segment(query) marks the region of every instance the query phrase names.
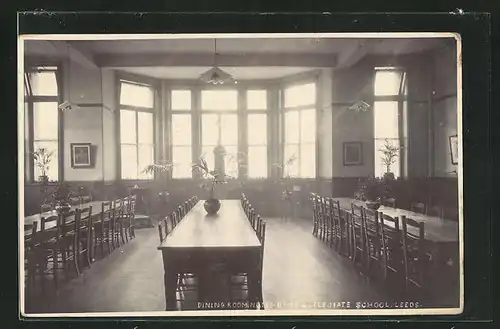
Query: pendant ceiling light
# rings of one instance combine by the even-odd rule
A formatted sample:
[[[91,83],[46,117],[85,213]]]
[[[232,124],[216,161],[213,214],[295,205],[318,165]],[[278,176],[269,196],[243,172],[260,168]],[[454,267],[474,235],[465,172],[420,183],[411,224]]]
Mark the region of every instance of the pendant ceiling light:
[[[216,85],[220,85],[230,83],[237,83],[237,82],[232,75],[224,71],[217,66],[217,48],[216,39],[214,39],[214,62],[213,67],[204,73],[199,76],[199,80],[200,80],[206,83]]]

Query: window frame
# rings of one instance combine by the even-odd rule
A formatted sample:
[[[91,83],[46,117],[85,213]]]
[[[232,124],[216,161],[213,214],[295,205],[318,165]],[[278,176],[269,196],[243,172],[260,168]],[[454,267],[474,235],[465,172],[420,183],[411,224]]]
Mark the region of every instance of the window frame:
[[[281,163],[285,161],[285,151],[286,145],[297,145],[299,154],[297,157],[298,164],[297,165],[299,174],[295,177],[289,177],[293,179],[318,180],[319,178],[319,119],[321,99],[321,84],[318,72],[309,72],[304,75],[302,74],[295,79],[290,79],[281,86],[279,98],[280,104],[280,132],[279,134],[281,143],[280,152],[280,161]],[[315,83],[315,92],[314,103],[305,105],[301,105],[290,107],[285,107],[285,90],[292,87],[310,84],[311,83]],[[302,112],[305,110],[315,110],[315,142],[302,142],[300,125]],[[315,160],[314,177],[303,177],[300,172],[301,164],[301,158],[300,153],[302,144],[309,144],[314,145],[314,156]],[[299,118],[298,135],[299,133],[298,143],[286,143],[286,130],[285,113],[297,110]],[[284,173],[282,170],[278,176],[283,177]]]
[[[158,157],[158,139],[157,130],[158,132],[157,111],[159,98],[158,93],[158,83],[153,79],[144,78],[129,74],[122,74],[116,74],[116,97],[117,111],[115,111],[117,124],[116,125],[117,156],[116,167],[118,180],[123,181],[153,181],[157,179],[158,174],[154,172],[150,179],[139,177],[139,147],[138,114],[139,112],[150,113],[152,114],[152,124],[153,130],[152,134],[153,148],[153,161],[157,161]],[[135,143],[137,154],[137,163],[138,173],[137,178],[123,178],[122,174],[121,147],[122,149],[121,132],[121,111],[123,110],[134,111],[135,117],[135,123],[136,143]],[[152,89],[153,93],[153,106],[152,108],[140,106],[136,106],[121,104],[121,88],[122,82],[146,86]],[[124,144],[131,145],[129,143]]]
[[[271,173],[270,168],[270,144],[272,136],[270,136],[270,112],[272,111],[270,105],[270,89],[265,87],[249,86],[242,90],[243,95],[244,113],[243,117],[244,119],[244,147],[245,161],[244,174],[247,179],[268,179]],[[266,156],[266,173],[265,177],[249,177],[249,149],[254,146],[257,147],[266,147],[267,151]],[[266,133],[266,144],[250,144],[248,139],[249,117],[252,115],[265,115],[266,121],[266,125],[265,129]],[[260,91],[264,90],[266,94],[266,108],[262,109],[250,109],[248,105],[248,91]]]
[[[28,132],[27,145],[25,145],[25,157],[31,157],[34,151],[34,103],[54,102],[58,105],[62,103],[64,93],[62,79],[64,75],[62,71],[62,64],[58,62],[49,63],[45,62],[41,64],[36,60],[30,60],[28,59],[24,68],[23,77],[24,81],[23,96],[23,110],[25,114],[24,120],[27,120]],[[28,75],[32,73],[40,71],[40,67],[42,71],[48,71],[55,72],[56,83],[57,87],[57,95],[47,96],[49,95],[33,95]],[[57,163],[58,174],[57,181],[63,181],[64,177],[64,114],[58,106],[57,110],[58,118],[57,144],[58,152]],[[35,176],[35,166],[33,158],[28,161],[24,161],[29,165],[25,169],[24,178],[26,182],[33,184],[38,182]],[[27,105],[26,110],[24,106]],[[23,124],[26,126],[26,122]],[[44,69],[46,67],[49,69]]]
[[[191,127],[191,143],[189,146],[191,150],[191,161],[195,160],[194,152],[197,136],[195,136],[195,112],[197,100],[195,96],[195,92],[191,86],[181,85],[170,85],[166,91],[167,95],[167,106],[168,111],[167,120],[167,129],[166,129],[168,138],[167,145],[167,157],[171,162],[176,161],[173,157],[173,151],[174,147],[187,147],[187,145],[173,145],[173,129],[172,124],[174,115],[185,115],[190,117]],[[191,109],[173,109],[172,104],[172,92],[177,90],[189,91],[191,99]],[[175,169],[175,166],[172,172],[167,173],[169,178],[175,180],[193,179],[194,175],[191,171],[191,177],[174,177],[173,173]]]
[[[405,67],[399,66],[382,66],[384,67],[375,66],[373,69],[372,93],[373,91],[373,109],[376,102],[397,102],[398,106],[398,139],[400,149],[399,158],[399,173],[398,178],[407,178],[408,176],[409,136],[404,136],[405,132],[408,128],[407,112],[408,102],[408,73]],[[390,95],[375,95],[375,84],[377,71],[384,71],[401,72],[401,78],[399,83],[398,94]],[[377,138],[373,134],[373,145],[372,147],[374,151],[373,162],[373,173],[375,174],[376,163],[379,151],[375,148],[376,140],[383,140],[386,138]],[[375,118],[373,115],[373,128],[375,134]]]

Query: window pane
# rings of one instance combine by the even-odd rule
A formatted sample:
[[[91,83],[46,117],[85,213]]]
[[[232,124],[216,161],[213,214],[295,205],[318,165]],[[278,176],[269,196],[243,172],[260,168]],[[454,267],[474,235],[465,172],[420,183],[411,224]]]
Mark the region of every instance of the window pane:
[[[312,105],[316,103],[316,87],[315,83],[309,83],[309,84],[293,86],[289,87],[284,90],[284,107],[290,107],[308,105]]]
[[[139,154],[138,159],[138,163],[139,179],[151,179],[155,176],[151,173],[149,174],[143,173],[143,171],[146,167],[154,162],[154,148],[152,144],[143,144],[138,146]]]
[[[381,102],[374,102],[374,134],[375,138],[399,138],[398,129],[398,102],[392,101],[385,101]]]
[[[201,152],[201,157],[203,157],[206,161],[210,170],[213,170],[214,168],[214,152],[213,152],[215,147],[214,145],[206,146],[206,145],[202,147]]]
[[[202,134],[202,145],[217,145],[219,138],[219,123],[218,118],[220,117],[216,114],[203,114],[202,117],[202,128],[201,126]]]
[[[192,176],[191,167],[192,163],[191,146],[178,146],[172,148],[172,157],[174,165],[172,173],[172,178],[191,178]]]
[[[120,137],[121,143],[134,144],[136,143],[136,112],[128,110],[120,110]]]
[[[238,125],[237,118],[236,114],[224,114],[220,116],[222,125],[221,130],[221,141],[222,145],[238,145]]]
[[[248,146],[248,177],[253,178],[263,178],[267,177],[267,146]]]
[[[137,106],[150,108],[154,108],[154,93],[151,87],[131,83],[123,82],[122,81],[121,86],[120,104],[133,106]]]
[[[52,71],[42,71],[40,72],[34,72],[29,74],[30,80],[31,89],[34,96],[57,96],[58,92],[56,76],[56,72]]]
[[[247,93],[247,109],[251,110],[256,109],[266,109],[267,107],[267,91],[265,90],[248,90]]]
[[[401,71],[379,70],[375,72],[374,92],[376,96],[385,96],[398,95],[400,86],[401,78]]]
[[[248,145],[267,145],[267,114],[249,114],[248,117],[248,130],[247,128],[248,136]]]
[[[305,178],[314,178],[316,169],[315,166],[316,161],[315,160],[315,144],[301,144],[300,161],[300,177]]]
[[[137,179],[138,175],[137,160],[137,149],[135,145],[121,145],[121,173],[123,179]]]
[[[34,106],[33,111],[34,136],[34,140],[58,140],[58,107],[56,102],[37,102],[32,105]]]
[[[171,106],[172,110],[190,110],[191,108],[191,91],[189,90],[172,90],[171,95]]]
[[[287,111],[284,116],[285,116],[284,124],[285,136],[285,143],[298,143],[299,141],[299,115],[298,111]]]
[[[172,131],[172,145],[191,145],[191,115],[179,114],[172,114],[172,123],[171,127]]]
[[[224,146],[226,153],[224,159],[226,174],[231,176],[233,177],[237,177],[238,175],[238,165],[237,150],[237,146],[235,145],[233,146]]]
[[[286,177],[288,175],[291,177],[297,177],[299,173],[299,159],[298,161],[299,153],[299,149],[298,145],[293,144],[291,145],[285,145],[284,152],[284,162],[287,162],[292,156],[296,158],[295,162],[294,160],[290,165],[284,167],[283,177]]]
[[[310,110],[302,110],[300,113],[301,138],[301,142],[315,142],[316,138],[316,112],[315,108]]]
[[[203,110],[237,110],[237,90],[203,90],[201,95],[202,99],[201,105]]]
[[[153,113],[137,112],[138,116],[138,142],[142,144],[153,144],[153,137],[154,133],[153,122]]]
[[[387,170],[387,168],[382,161],[383,154],[380,150],[385,145],[385,139],[375,139],[375,177],[382,177]],[[395,158],[395,162],[390,166],[390,172],[394,173],[395,177],[400,177],[400,158],[399,156]],[[399,146],[399,139],[390,139],[389,141],[391,145],[395,146]]]
[[[58,180],[58,141],[34,141],[34,151],[35,151],[41,148],[46,148],[48,152],[52,152],[51,160],[50,160],[48,168],[47,175],[51,181]],[[41,174],[40,169],[34,164],[34,179],[37,180]]]

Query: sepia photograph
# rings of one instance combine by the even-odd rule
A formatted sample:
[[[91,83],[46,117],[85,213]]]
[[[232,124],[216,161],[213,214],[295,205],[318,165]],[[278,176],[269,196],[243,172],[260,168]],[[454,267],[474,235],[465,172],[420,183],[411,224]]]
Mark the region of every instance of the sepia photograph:
[[[461,314],[464,308],[461,97],[461,40],[456,33],[311,33],[307,34],[166,34],[20,35],[18,44],[19,262],[19,304],[22,317],[257,316],[329,315],[333,316]]]

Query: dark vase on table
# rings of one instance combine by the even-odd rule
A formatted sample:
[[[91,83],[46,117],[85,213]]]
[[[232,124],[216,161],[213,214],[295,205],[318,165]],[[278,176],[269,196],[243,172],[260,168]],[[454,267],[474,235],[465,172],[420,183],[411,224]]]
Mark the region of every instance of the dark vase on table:
[[[220,210],[221,204],[220,200],[214,198],[210,198],[204,202],[204,208],[208,215],[214,215]]]

